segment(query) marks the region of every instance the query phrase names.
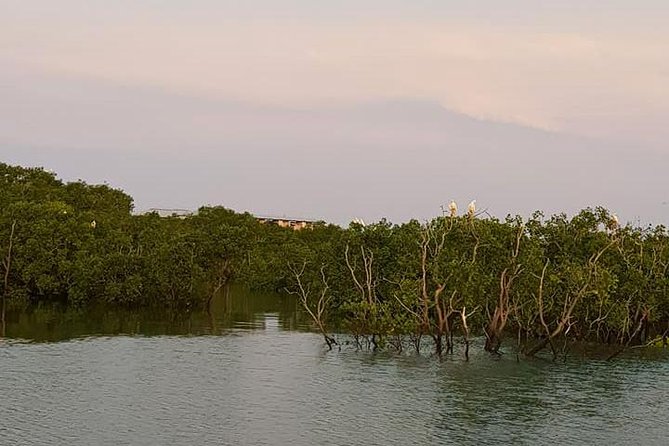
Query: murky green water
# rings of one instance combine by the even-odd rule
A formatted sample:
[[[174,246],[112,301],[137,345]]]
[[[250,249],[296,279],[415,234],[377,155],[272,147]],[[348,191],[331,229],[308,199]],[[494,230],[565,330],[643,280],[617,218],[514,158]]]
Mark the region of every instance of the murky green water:
[[[175,314],[112,312],[101,309],[86,312],[45,310],[9,315],[6,338],[0,341],[0,445],[180,445],[184,444],[289,445],[563,444],[660,445],[669,444],[669,359],[664,355],[635,355],[610,363],[573,357],[566,362],[516,361],[513,355],[494,360],[476,347],[468,364],[457,357],[440,361],[435,358],[364,353],[348,349],[326,353],[318,335],[299,330],[306,322],[291,299],[238,292],[217,302],[212,313]]]

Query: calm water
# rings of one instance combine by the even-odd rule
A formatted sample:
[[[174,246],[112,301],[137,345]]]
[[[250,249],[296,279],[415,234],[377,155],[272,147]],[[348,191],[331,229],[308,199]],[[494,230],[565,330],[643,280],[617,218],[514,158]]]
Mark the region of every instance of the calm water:
[[[180,445],[184,444],[289,445],[559,444],[662,445],[669,444],[669,359],[664,355],[626,357],[612,363],[573,358],[564,363],[516,361],[512,355],[496,361],[476,349],[469,364],[455,357],[440,361],[433,358],[356,352],[350,349],[326,353],[318,336],[303,330],[305,320],[291,299],[235,292],[217,302],[211,316],[205,313],[179,314],[108,312],[101,309],[78,312],[40,309],[29,314],[10,314],[5,340],[0,340],[0,445]]]

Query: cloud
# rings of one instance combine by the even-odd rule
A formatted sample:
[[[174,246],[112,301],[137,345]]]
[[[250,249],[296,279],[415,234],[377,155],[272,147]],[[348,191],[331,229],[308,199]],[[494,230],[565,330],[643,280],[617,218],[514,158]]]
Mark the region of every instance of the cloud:
[[[0,93],[0,158],[6,162],[49,167],[70,180],[81,178],[93,182],[107,181],[130,192],[137,200],[138,210],[153,207],[196,207],[205,203],[220,204],[241,210],[319,218],[344,223],[355,216],[371,221],[386,216],[396,221],[433,216],[452,197],[463,203],[475,198],[495,216],[519,212],[525,215],[536,209],[573,212],[588,205],[610,205],[624,220],[640,216],[656,223],[668,220],[667,207],[658,206],[665,197],[667,154],[620,143],[608,143],[517,126],[475,119],[447,110],[433,102],[403,100],[299,109],[194,98],[148,87],[140,88],[76,78],[40,77],[0,72],[0,84],[14,86]]]
[[[416,21],[392,19],[322,22],[282,19],[239,19],[217,23],[143,18],[133,21],[73,26],[65,21],[39,24],[10,23],[3,27],[3,42],[0,46],[0,65],[105,80],[121,84],[154,86],[185,94],[262,104],[302,107],[394,99],[421,99],[440,102],[444,107],[479,118],[517,123],[548,130],[600,136],[643,137],[635,130],[660,120],[669,116],[669,58],[669,37],[666,32],[642,33],[637,30],[589,33],[570,31],[543,32],[539,29],[507,25],[455,24],[449,21]]]

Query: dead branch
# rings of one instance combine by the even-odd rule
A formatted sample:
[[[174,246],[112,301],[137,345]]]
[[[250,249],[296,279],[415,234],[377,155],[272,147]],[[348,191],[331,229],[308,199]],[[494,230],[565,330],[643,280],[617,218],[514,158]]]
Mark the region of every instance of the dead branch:
[[[286,290],[291,294],[297,295],[303,307],[311,317],[314,323],[318,328],[324,338],[329,350],[332,350],[332,345],[338,345],[337,341],[333,337],[328,334],[325,324],[324,315],[329,299],[329,287],[324,270],[324,266],[321,267],[320,271],[323,287],[316,305],[316,311],[312,310],[309,300],[311,292],[311,287],[304,285],[302,279],[306,266],[305,260],[299,270],[293,265],[289,263],[288,266],[295,280],[297,286],[297,290]]]

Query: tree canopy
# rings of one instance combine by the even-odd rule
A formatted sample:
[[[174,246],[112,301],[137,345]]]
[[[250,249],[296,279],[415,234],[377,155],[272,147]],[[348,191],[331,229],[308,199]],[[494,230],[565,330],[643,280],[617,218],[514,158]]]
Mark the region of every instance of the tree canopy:
[[[133,199],[119,189],[82,182],[65,183],[43,169],[0,164],[0,254],[4,281],[3,302],[28,304],[57,301],[79,306],[96,300],[124,306],[148,305],[179,306],[207,305],[215,294],[232,281],[263,290],[287,291],[298,295],[331,346],[333,331],[350,333],[361,347],[402,349],[410,346],[420,351],[422,340],[428,339],[439,354],[452,351],[456,337],[468,346],[470,330],[486,335],[486,350],[496,354],[506,338],[523,344],[529,356],[549,346],[556,355],[558,338],[591,339],[625,346],[667,336],[669,325],[669,235],[665,227],[620,227],[616,218],[603,208],[587,208],[571,218],[563,214],[546,217],[538,212],[528,219],[510,216],[503,220],[472,215],[443,215],[426,222],[412,221],[396,225],[384,220],[367,226],[356,222],[345,228],[321,222],[299,231],[261,223],[251,215],[219,207],[202,207],[192,216],[133,215]]]

